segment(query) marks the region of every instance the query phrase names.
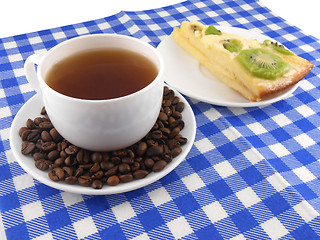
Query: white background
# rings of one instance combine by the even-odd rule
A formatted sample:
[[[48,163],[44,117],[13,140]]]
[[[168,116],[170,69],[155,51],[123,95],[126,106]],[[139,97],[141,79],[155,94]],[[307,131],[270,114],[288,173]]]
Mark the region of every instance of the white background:
[[[170,5],[181,2],[181,0],[87,0],[56,0],[52,1],[40,0],[5,0],[1,2],[0,11],[0,38],[52,28],[102,18],[117,13],[122,10],[132,11],[141,10],[145,10]],[[310,34],[320,39],[320,6],[320,0],[260,0],[261,3],[269,8],[277,15],[287,20],[289,24],[297,25],[306,34]],[[6,239],[3,230],[3,226],[0,217],[0,239]],[[221,2],[221,0],[212,0],[217,1]]]

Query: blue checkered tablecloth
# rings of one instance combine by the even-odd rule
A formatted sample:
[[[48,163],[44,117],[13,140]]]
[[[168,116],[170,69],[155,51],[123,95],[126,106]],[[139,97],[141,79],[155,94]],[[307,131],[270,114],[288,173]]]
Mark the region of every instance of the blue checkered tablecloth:
[[[77,24],[0,39],[0,208],[2,220],[8,240],[17,239],[201,239],[320,239],[320,161],[320,80],[320,44],[318,40],[285,21],[254,0],[191,0],[179,4],[153,10],[134,12],[121,12],[113,16]],[[14,117],[19,110],[35,93],[25,78],[23,67],[26,58],[36,52],[46,51],[62,41],[79,35],[98,33],[116,33],[133,36],[156,46],[184,20],[199,20],[206,24],[217,24],[255,30],[277,40],[299,55],[313,62],[315,66],[312,71],[289,98],[265,107],[243,108],[231,108],[216,106],[188,98],[196,117],[197,127],[196,140],[188,156],[173,172],[156,182],[138,190],[114,195],[98,196],[78,195],[51,188],[34,179],[22,169],[12,155],[9,143],[9,130]]]

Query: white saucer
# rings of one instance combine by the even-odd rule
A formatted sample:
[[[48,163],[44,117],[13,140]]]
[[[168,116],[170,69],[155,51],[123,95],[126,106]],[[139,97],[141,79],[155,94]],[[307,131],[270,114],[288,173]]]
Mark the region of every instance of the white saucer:
[[[258,102],[251,102],[238,93],[221,82],[196,60],[178,45],[171,36],[167,36],[159,45],[158,48],[164,60],[165,64],[164,76],[166,83],[175,89],[188,96],[201,101],[221,106],[236,107],[252,107],[268,105],[278,101],[287,97],[297,89],[298,84],[295,85],[281,92],[274,97]],[[218,26],[216,27],[223,32],[233,33],[251,39],[257,39],[260,43],[267,39],[273,40],[272,39],[251,30],[247,30],[239,28]]]
[[[182,114],[185,126],[181,133],[181,134],[189,140],[182,148],[182,153],[175,158],[161,171],[156,173],[152,172],[146,178],[132,181],[127,183],[121,183],[118,185],[113,187],[106,185],[101,189],[97,190],[90,187],[84,187],[77,184],[73,185],[66,184],[64,181],[58,182],[51,181],[48,176],[48,171],[42,171],[36,168],[32,157],[23,155],[21,152],[21,141],[18,132],[21,127],[25,125],[28,118],[33,119],[38,116],[40,116],[40,112],[43,105],[41,97],[37,94],[24,104],[15,117],[10,130],[10,143],[13,154],[22,168],[36,179],[45,184],[54,188],[65,191],[79,194],[98,195],[116,194],[133,190],[143,187],[156,181],[168,174],[180,164],[185,158],[189,152],[193,144],[196,133],[196,123],[194,114],[189,104],[183,96],[176,91],[175,92],[176,96],[178,96],[181,101],[185,103],[185,108]]]

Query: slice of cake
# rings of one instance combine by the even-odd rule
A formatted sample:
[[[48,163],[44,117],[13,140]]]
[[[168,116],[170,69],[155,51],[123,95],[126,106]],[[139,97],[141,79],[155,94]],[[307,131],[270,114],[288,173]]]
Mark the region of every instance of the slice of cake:
[[[213,26],[207,26],[195,21],[190,22],[184,21],[180,28],[175,27],[171,35],[175,41],[192,56],[195,58],[214,75],[228,86],[237,91],[251,101],[260,101],[265,97],[276,93],[296,83],[301,80],[310,72],[313,67],[312,63],[294,54],[283,46],[277,43],[267,40],[261,43],[254,39],[248,39],[234,34],[222,32]]]

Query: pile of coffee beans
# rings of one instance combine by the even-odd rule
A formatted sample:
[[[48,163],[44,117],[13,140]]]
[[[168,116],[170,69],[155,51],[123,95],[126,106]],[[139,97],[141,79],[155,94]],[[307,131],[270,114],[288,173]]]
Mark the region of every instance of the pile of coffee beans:
[[[164,169],[168,163],[182,152],[182,147],[188,140],[179,133],[184,127],[184,123],[181,112],[184,110],[184,103],[180,101],[179,97],[175,96],[174,91],[164,86],[162,106],[157,120],[150,132],[141,140],[135,144],[127,148],[115,151],[105,152],[96,152],[85,150],[74,145],[63,138],[54,127],[46,113],[45,107],[41,111],[41,116],[37,117],[33,120],[29,119],[26,122],[26,126],[20,128],[19,133],[22,140],[21,152],[25,155],[32,155],[37,168],[44,171],[49,171],[48,175],[50,179],[56,182],[64,181],[68,184],[78,184],[86,187],[90,186],[95,189],[101,189],[105,183],[110,186],[117,186],[120,182],[124,183],[143,178],[152,172],[158,172]]]

